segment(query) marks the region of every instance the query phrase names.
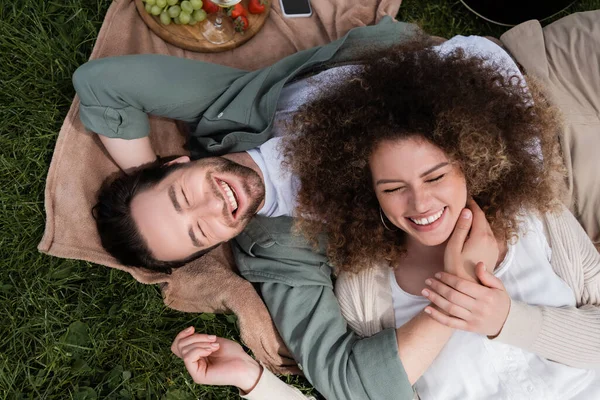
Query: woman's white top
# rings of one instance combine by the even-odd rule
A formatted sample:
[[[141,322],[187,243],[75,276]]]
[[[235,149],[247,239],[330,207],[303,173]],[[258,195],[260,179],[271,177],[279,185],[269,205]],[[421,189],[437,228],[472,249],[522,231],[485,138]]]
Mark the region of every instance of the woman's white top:
[[[490,340],[485,336],[470,332],[456,331],[430,367],[414,386],[422,400],[459,400],[481,400],[485,399],[502,400],[565,400],[569,399],[586,400],[600,400],[600,378],[597,371],[574,368],[545,359],[522,349]],[[545,305],[553,307],[576,307],[575,295],[568,285],[555,274],[550,263],[551,250],[545,237],[541,220],[532,214],[522,219],[520,239],[513,245],[509,245],[506,257],[493,273],[502,280],[511,299],[534,305]],[[426,298],[404,292],[397,283],[391,269],[390,278],[396,327],[401,327],[430,303]]]

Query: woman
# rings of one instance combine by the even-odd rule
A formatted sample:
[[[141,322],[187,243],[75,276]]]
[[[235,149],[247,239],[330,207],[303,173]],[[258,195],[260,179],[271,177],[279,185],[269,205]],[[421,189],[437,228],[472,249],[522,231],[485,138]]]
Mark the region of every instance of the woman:
[[[533,86],[528,87],[509,56],[484,38],[454,38],[443,48],[430,48],[423,42],[377,55],[349,80],[305,107],[293,123],[299,134],[288,141],[285,151],[292,170],[301,180],[297,213],[306,217],[296,224],[311,240],[324,230],[329,234],[328,255],[340,275],[335,290],[350,327],[365,337],[391,326],[399,327],[422,310],[441,323],[457,330],[414,388],[422,398],[467,399],[501,398],[600,399],[600,379],[592,369],[600,367],[600,256],[573,216],[557,200],[561,197],[562,165],[556,138],[557,115]],[[462,272],[445,272],[445,251],[449,238],[461,216],[477,218],[483,212],[490,225],[481,228],[496,240],[482,263]],[[395,76],[396,80],[381,82],[380,76]],[[451,41],[463,42],[451,50]]]
[[[366,337],[385,327],[400,325],[425,308],[441,323],[495,337],[493,342],[473,333],[456,332],[415,388],[423,398],[495,398],[499,387],[513,394],[520,390],[535,398],[548,398],[548,381],[557,385],[561,398],[585,398],[599,385],[593,373],[548,362],[545,358],[586,368],[599,361],[597,347],[589,358],[579,348],[565,350],[540,343],[510,343],[527,349],[527,353],[496,342],[512,338],[522,319],[534,314],[538,322],[531,331],[560,337],[560,321],[551,323],[546,316],[558,312],[565,323],[595,329],[596,314],[593,283],[589,279],[599,264],[592,254],[586,262],[585,278],[578,282],[567,280],[571,289],[579,285],[577,295],[556,276],[546,258],[546,269],[532,269],[544,260],[544,253],[520,271],[513,267],[514,260],[531,250],[548,251],[541,222],[566,226],[580,234],[573,219],[555,203],[562,177],[561,166],[555,139],[556,116],[534,89],[528,91],[517,68],[507,54],[486,39],[457,37],[432,50],[425,41],[373,55],[363,67],[354,68],[345,83],[326,86],[321,97],[304,108],[293,124],[298,134],[285,145],[290,165],[301,181],[298,215],[309,216],[298,224],[312,239],[325,228],[330,236],[328,253],[341,275],[337,286],[340,302],[351,327]],[[198,383],[235,385],[256,395],[247,379],[260,387],[264,375],[239,348],[236,357],[221,358],[211,343],[221,340],[187,332],[179,335],[172,347]],[[489,237],[482,264],[432,278],[449,266],[446,243],[462,214],[473,220],[471,234]],[[483,267],[503,277],[531,273],[553,298],[515,295]],[[220,361],[238,362],[247,367],[238,379],[219,380],[222,375],[207,376]],[[552,258],[553,266],[563,279],[582,265],[558,263],[568,253]],[[515,359],[515,365],[499,365],[508,371],[500,372],[488,361],[493,351]],[[590,304],[588,317],[586,306],[565,310],[531,307],[527,303],[555,306]],[[448,367],[467,355],[473,369]],[[428,278],[431,285],[427,299],[419,296]],[[515,385],[512,368],[521,369],[521,381]],[[461,293],[449,294],[459,277]],[[396,76],[396,82],[380,82],[380,76]],[[479,294],[491,302],[483,307]],[[574,347],[590,339],[581,336]],[[557,240],[550,236],[554,253]],[[577,381],[575,392],[566,390]],[[455,300],[454,309],[444,299]],[[481,308],[497,311],[476,313]]]

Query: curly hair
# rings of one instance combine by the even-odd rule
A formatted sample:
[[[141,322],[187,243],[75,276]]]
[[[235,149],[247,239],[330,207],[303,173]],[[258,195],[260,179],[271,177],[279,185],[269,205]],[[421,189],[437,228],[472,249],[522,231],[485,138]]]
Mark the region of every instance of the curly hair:
[[[298,132],[285,140],[283,151],[287,165],[300,180],[297,215],[296,228],[314,243],[322,232],[328,233],[327,253],[336,270],[357,272],[378,262],[397,263],[405,250],[405,234],[401,231],[390,232],[382,226],[377,198],[373,189],[368,160],[375,147],[383,141],[419,136],[438,146],[464,172],[468,192],[483,209],[495,235],[500,241],[517,238],[519,215],[525,210],[543,213],[554,209],[564,181],[564,170],[558,142],[559,114],[548,103],[534,83],[525,84],[517,75],[507,77],[501,74],[497,66],[481,58],[468,56],[460,48],[442,56],[423,37],[416,41],[365,56],[363,66],[343,82],[327,86],[316,100],[304,106],[291,122],[292,131]]]

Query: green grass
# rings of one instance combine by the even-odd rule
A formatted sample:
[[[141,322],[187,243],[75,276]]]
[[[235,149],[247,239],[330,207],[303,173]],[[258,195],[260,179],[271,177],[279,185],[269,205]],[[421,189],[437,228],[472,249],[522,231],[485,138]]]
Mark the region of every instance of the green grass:
[[[187,375],[182,363],[170,354],[169,347],[174,334],[191,323],[201,330],[233,338],[238,338],[238,331],[232,319],[225,316],[184,314],[164,308],[158,288],[135,283],[126,273],[86,263],[52,258],[39,254],[36,249],[44,228],[43,194],[46,175],[57,135],[74,94],[70,79],[74,70],[88,58],[110,1],[94,0],[17,1],[0,0],[0,316],[0,399],[236,399],[238,393],[231,388],[195,386]],[[456,1],[432,0],[405,0],[398,18],[417,22],[432,34],[448,37],[458,34],[499,34],[505,29],[492,26],[473,16]],[[574,10],[600,9],[600,0],[585,0],[578,3]],[[290,381],[309,391],[305,381],[294,378]]]

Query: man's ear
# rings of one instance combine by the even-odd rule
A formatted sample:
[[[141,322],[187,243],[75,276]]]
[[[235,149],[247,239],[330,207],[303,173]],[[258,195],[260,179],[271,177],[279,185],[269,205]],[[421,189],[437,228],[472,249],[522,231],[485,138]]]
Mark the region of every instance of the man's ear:
[[[174,164],[184,164],[190,162],[190,157],[188,156],[181,156],[164,164],[164,166],[170,166]]]

